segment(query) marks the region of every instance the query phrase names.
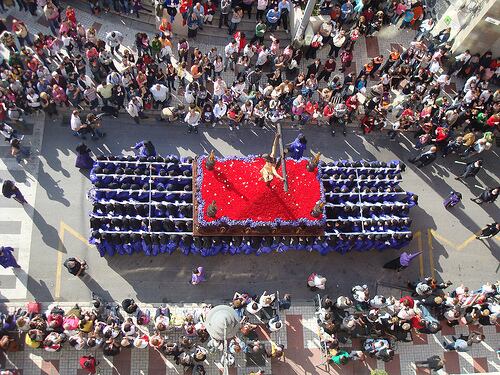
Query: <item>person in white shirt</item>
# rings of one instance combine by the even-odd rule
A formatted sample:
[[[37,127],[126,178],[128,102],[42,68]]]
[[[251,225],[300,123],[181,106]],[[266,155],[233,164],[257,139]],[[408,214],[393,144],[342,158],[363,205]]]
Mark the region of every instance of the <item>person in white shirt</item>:
[[[39,109],[41,105],[40,98],[38,94],[36,93],[34,89],[31,88],[27,90],[26,100],[27,98],[28,102],[28,106],[31,108],[35,109]]]
[[[450,67],[447,73],[449,75],[455,74],[459,72],[466,63],[470,60],[471,56],[470,51],[466,49],[463,53],[455,57],[454,62]]]
[[[311,290],[320,289],[325,289],[327,279],[319,274],[313,273],[308,277],[307,282],[308,285]]]
[[[266,64],[269,54],[270,53],[268,48],[264,46],[263,46],[262,50],[259,53],[257,58],[256,65],[257,67],[261,67]]]
[[[467,80],[465,84],[464,83],[463,92],[471,91],[470,90],[470,89],[476,86],[479,80],[477,76],[474,75],[467,79]]]
[[[420,41],[423,37],[427,35],[431,32],[435,25],[435,21],[431,18],[430,18],[423,21],[422,22],[418,31],[415,37],[415,40]]]
[[[448,86],[451,82],[450,76],[446,74],[441,74],[436,80],[436,82],[440,85],[443,90],[444,88],[444,87]]]
[[[129,114],[134,120],[137,124],[139,124],[139,120],[141,116],[143,107],[143,103],[142,98],[141,98],[137,96],[131,99],[128,104],[126,109]]]
[[[262,308],[262,306],[256,302],[255,301],[251,301],[251,302],[247,304],[246,309],[247,312],[254,315],[259,312]]]
[[[253,114],[253,103],[251,100],[247,100],[244,104],[241,105],[241,109],[244,115],[244,120],[246,123],[250,122],[251,119]]]
[[[229,64],[230,69],[234,71],[235,64],[236,58],[235,60],[235,56],[238,52],[238,47],[237,43],[234,39],[224,47],[224,71],[226,71]]]
[[[83,137],[84,136],[80,133],[79,132],[80,130],[83,126],[81,119],[79,115],[79,111],[78,110],[74,110],[72,113],[70,121],[71,128],[74,133],[75,136]]]
[[[192,133],[194,131],[197,135],[198,131],[198,126],[201,116],[200,112],[196,109],[196,104],[192,103],[189,108],[189,110],[184,119],[184,120],[188,126],[188,133]]]
[[[170,63],[171,62],[172,50],[171,46],[167,45],[164,45],[161,50],[160,53],[160,60],[161,62],[165,61],[168,63]]]
[[[386,298],[384,296],[380,295],[376,295],[369,302],[372,307],[378,309],[382,308],[386,306],[387,306]]]
[[[107,75],[106,82],[113,85],[121,85],[122,81],[122,76],[118,73],[114,71]]]
[[[213,96],[214,101],[216,101],[217,102],[222,96],[227,88],[227,86],[224,80],[219,76],[218,76],[215,81],[214,83]]]
[[[283,324],[279,316],[277,315],[276,314],[268,323],[268,327],[271,333],[272,332],[276,332],[280,330],[283,326]]]
[[[255,54],[255,46],[249,43],[247,43],[244,48],[243,52],[243,56],[247,56],[250,61]]]
[[[166,86],[162,84],[156,84],[151,87],[150,91],[153,97],[154,101],[153,106],[154,108],[158,108],[158,105],[163,105],[167,99],[168,90]]]
[[[262,295],[260,296],[259,301],[259,305],[263,307],[269,307],[274,301],[276,297],[275,294],[266,295],[267,291],[264,291]]]
[[[485,103],[488,102],[493,95],[493,93],[492,91],[487,89],[482,91],[479,97],[479,99],[484,101]]]
[[[240,79],[232,84],[231,89],[231,91],[235,99],[241,101],[246,101],[247,96],[246,96],[244,91],[246,86],[245,81],[243,77],[240,77]]]
[[[216,123],[221,125],[223,117],[226,115],[227,111],[227,105],[220,98],[214,107],[213,112],[215,119],[215,120],[212,126],[215,127]]]
[[[257,0],[257,10],[256,19],[259,20],[263,20],[265,12],[268,6],[268,0]]]
[[[110,48],[112,54],[115,54],[115,51],[119,51],[120,44],[121,44],[123,40],[123,34],[117,31],[111,31],[113,32],[108,32],[105,37],[106,43]]]

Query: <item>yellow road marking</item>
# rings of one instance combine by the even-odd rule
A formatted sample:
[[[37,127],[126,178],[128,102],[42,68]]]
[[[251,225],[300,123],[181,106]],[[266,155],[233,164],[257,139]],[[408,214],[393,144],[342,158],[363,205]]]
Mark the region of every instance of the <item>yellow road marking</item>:
[[[54,299],[60,299],[61,286],[62,266],[62,262],[64,246],[64,241],[65,233],[67,232],[85,244],[90,247],[86,238],[70,226],[65,223],[61,220],[59,228],[59,233],[58,251],[56,269],[56,275],[54,293]]]
[[[476,239],[476,236],[479,232],[472,235],[460,244],[457,244],[451,241],[439,234],[435,231],[433,229],[429,229],[429,234],[449,246],[458,251],[460,251],[464,249],[472,242]],[[496,236],[494,240],[499,240],[500,236]]]
[[[429,257],[429,261],[430,265],[431,273],[432,278],[435,278],[435,271],[433,253],[433,244],[432,233],[432,229],[428,229],[428,241]]]
[[[62,265],[62,258],[64,235],[64,224],[61,220],[59,228],[59,235],[58,250],[56,266],[56,277],[55,282],[54,299],[58,299],[60,296],[61,285]]]
[[[414,238],[418,239],[417,240],[417,243],[418,251],[422,253],[419,256],[419,265],[420,277],[423,278],[424,276],[424,264],[423,251],[422,234],[420,230],[419,230],[415,232]]]

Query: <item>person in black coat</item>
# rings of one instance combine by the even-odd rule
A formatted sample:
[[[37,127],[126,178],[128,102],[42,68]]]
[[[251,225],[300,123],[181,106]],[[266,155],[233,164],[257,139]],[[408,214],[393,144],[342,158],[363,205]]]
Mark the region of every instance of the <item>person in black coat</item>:
[[[480,170],[483,164],[482,159],[478,159],[478,160],[471,162],[467,163],[464,172],[460,175],[454,178],[458,180],[470,177],[475,177]]]
[[[421,168],[432,163],[432,162],[436,160],[437,154],[437,147],[433,146],[429,149],[429,150],[422,153],[416,157],[412,158],[409,159],[410,162],[414,164],[419,168]]]

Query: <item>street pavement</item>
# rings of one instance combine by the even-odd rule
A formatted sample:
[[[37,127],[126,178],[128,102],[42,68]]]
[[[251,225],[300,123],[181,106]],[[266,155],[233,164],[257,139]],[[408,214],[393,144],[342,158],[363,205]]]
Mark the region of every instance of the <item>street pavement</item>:
[[[402,187],[419,195],[419,206],[411,210],[415,238],[406,250],[424,252],[410,267],[399,275],[380,267],[399,254],[395,251],[319,255],[315,253],[294,252],[259,256],[220,256],[205,258],[175,253],[171,256],[147,257],[141,254],[100,258],[96,249],[86,243],[89,234],[88,215],[91,206],[86,196],[90,183],[87,175],[74,167],[75,148],[79,141],[70,131],[68,115],[62,115],[53,121],[40,115],[29,119],[25,140],[34,155],[28,165],[20,167],[10,155],[6,146],[1,146],[0,177],[14,179],[28,200],[29,206],[25,209],[12,200],[0,199],[0,232],[3,245],[13,246],[22,269],[18,271],[0,270],[0,299],[20,302],[35,299],[41,301],[88,301],[91,289],[111,301],[131,297],[143,303],[219,302],[230,300],[234,291],[258,292],[274,290],[291,293],[297,310],[289,313],[287,329],[297,333],[294,324],[310,334],[316,334],[308,322],[312,319],[312,299],[316,296],[305,287],[306,276],[312,272],[322,273],[328,279],[326,292],[333,296],[348,293],[352,285],[364,282],[373,292],[396,293],[406,281],[429,275],[475,288],[487,281],[498,279],[498,238],[485,241],[475,240],[474,235],[481,227],[498,219],[498,205],[476,205],[468,199],[478,195],[483,187],[498,185],[498,147],[486,152],[484,168],[475,179],[462,183],[453,178],[464,166],[454,162],[454,157],[440,158],[432,165],[419,170],[411,165],[403,175]],[[152,140],[160,154],[175,153],[183,156],[207,153],[213,149],[221,156],[251,154],[269,152],[273,135],[267,130],[245,127],[232,133],[226,128],[200,128],[199,135],[188,135],[182,123],[169,125],[150,119],[138,126],[124,113],[119,119],[104,119],[104,126],[107,136],[103,141],[88,141],[89,147],[97,154],[131,153],[130,147],[143,138]],[[362,136],[357,129],[350,128],[347,136],[332,137],[327,128],[304,128],[309,150],[322,152],[324,161],[342,159],[405,160],[414,153],[411,132],[392,143],[385,134],[378,133]],[[294,344],[290,355],[295,358],[296,367],[273,366],[273,375],[324,373],[315,366],[321,363],[318,347],[311,343],[312,338],[304,333],[305,341]],[[383,53],[393,44],[403,44],[409,37],[388,27],[374,39],[378,42],[360,40],[355,56],[359,68],[377,49]],[[423,358],[427,353],[435,353],[441,337],[429,338],[430,346],[418,345],[398,350],[401,360],[401,373],[416,373],[407,369],[410,361]],[[86,259],[90,267],[88,276],[81,279],[71,277],[61,265],[69,255]],[[208,271],[208,282],[195,287],[187,284],[192,270],[201,264]],[[99,34],[122,27],[100,21],[79,10],[77,14],[86,26],[97,23],[101,25]],[[462,203],[448,211],[443,208],[442,201],[452,189],[463,193]],[[449,362],[461,365],[458,372],[474,371],[476,362],[462,355]],[[32,360],[38,355],[26,351],[20,363],[36,363],[23,374],[38,374],[40,359]],[[492,351],[500,346],[498,342],[488,342],[490,349],[473,356],[493,361]],[[47,31],[38,20],[26,20],[32,32]],[[292,129],[284,129],[284,142],[292,141],[299,131]],[[27,16],[14,10],[9,13],[22,18]],[[61,374],[75,374],[76,368],[65,370]],[[489,371],[500,370],[490,364]],[[355,369],[344,373],[363,373]],[[126,38],[134,37],[129,29]],[[303,352],[307,346],[312,352]]]
[[[304,286],[307,275],[312,272],[324,274],[328,279],[327,292],[332,294],[347,293],[354,283],[366,283],[373,288],[378,284],[401,284],[420,275],[434,275],[439,278],[478,287],[484,281],[496,279],[498,263],[498,242],[494,239],[483,241],[471,239],[482,226],[495,220],[496,205],[475,205],[468,199],[481,191],[477,186],[493,186],[495,179],[497,149],[485,154],[485,166],[476,179],[463,184],[453,178],[464,166],[453,161],[453,157],[437,160],[435,164],[423,169],[414,168],[411,164],[403,176],[402,187],[419,195],[419,206],[411,211],[415,236],[407,251],[423,251],[423,255],[407,270],[395,276],[391,271],[381,269],[383,263],[399,254],[396,250],[377,252],[320,255],[315,253],[293,252],[260,256],[224,256],[206,257],[184,256],[178,253],[168,256],[149,257],[139,254],[101,258],[95,248],[86,243],[89,234],[88,213],[92,207],[86,196],[91,185],[87,175],[74,168],[75,148],[79,141],[69,130],[65,122],[50,122],[45,125],[36,195],[36,213],[31,246],[29,296],[44,301],[52,300],[79,301],[88,299],[88,289],[93,290],[117,301],[130,296],[144,302],[196,302],[203,298],[213,301],[231,298],[232,290],[250,290],[256,292],[277,288],[299,299],[310,299],[310,294]],[[133,124],[126,114],[117,119],[104,119],[104,128],[108,136],[102,141],[87,141],[89,147],[97,154],[131,154],[130,146],[143,139],[151,139],[161,154],[175,153],[184,156],[208,153],[213,148],[220,156],[257,154],[270,151],[272,135],[270,131],[248,126],[233,132],[225,128],[200,128],[199,135],[188,135],[184,124],[168,125],[151,119],[140,125]],[[347,136],[332,137],[327,128],[304,128],[309,150],[322,152],[324,161],[343,159],[391,160],[396,159],[406,160],[412,153],[410,134],[392,143],[385,134],[360,135],[356,129],[350,129]],[[73,278],[60,266],[66,257],[75,255],[88,260],[90,279]],[[208,282],[198,289],[187,284],[192,269],[200,265],[205,267],[209,276]],[[464,196],[462,204],[448,211],[443,208],[442,201],[451,190],[461,191]],[[284,142],[292,141],[299,130],[284,129]]]

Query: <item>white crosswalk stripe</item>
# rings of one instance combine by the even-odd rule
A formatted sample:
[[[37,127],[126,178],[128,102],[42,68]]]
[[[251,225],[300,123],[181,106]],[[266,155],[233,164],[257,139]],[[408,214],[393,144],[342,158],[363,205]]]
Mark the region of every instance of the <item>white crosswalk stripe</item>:
[[[10,224],[4,228],[0,228],[2,234],[0,236],[2,246],[9,246],[16,249],[15,255],[18,263],[21,267],[21,270],[8,269],[0,268],[0,276],[5,280],[5,276],[15,278],[15,288],[7,288],[0,284],[0,298],[5,299],[25,299],[27,296],[27,286],[29,270],[30,253],[33,224],[32,218],[34,210],[37,188],[38,184],[37,177],[39,166],[39,157],[38,153],[41,148],[43,138],[44,122],[44,114],[28,117],[27,122],[33,124],[33,134],[25,136],[22,142],[24,146],[29,146],[31,151],[31,156],[28,164],[18,164],[14,158],[10,157],[3,157],[0,161],[0,170],[5,178],[15,180],[13,176],[16,172],[23,171],[26,173],[26,183],[15,182],[29,204],[24,207],[22,205],[5,207],[7,200],[3,195],[0,199],[0,222],[6,222]],[[8,233],[9,229],[16,228],[18,222],[20,226],[20,230],[15,233]]]

